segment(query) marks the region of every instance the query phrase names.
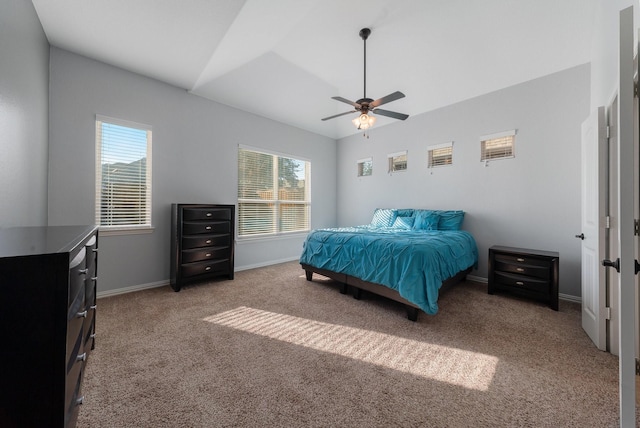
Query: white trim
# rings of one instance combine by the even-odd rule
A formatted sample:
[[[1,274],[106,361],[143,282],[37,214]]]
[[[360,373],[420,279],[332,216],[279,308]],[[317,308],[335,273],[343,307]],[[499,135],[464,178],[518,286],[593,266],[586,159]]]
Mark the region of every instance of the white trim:
[[[294,154],[275,151],[273,150],[261,148],[256,147],[242,144],[238,144],[238,148],[241,149],[255,152],[270,155],[287,158],[290,159],[303,161],[311,163],[311,159]]]
[[[235,267],[235,272],[247,270],[264,267],[284,263],[299,260],[299,255],[294,257],[286,258],[282,259],[265,262],[239,267]]]
[[[96,297],[99,298],[107,297],[139,291],[147,289],[157,288],[170,285],[170,280],[159,281],[150,283],[142,284],[126,287],[116,289],[97,292]]]
[[[303,239],[307,236],[311,229],[304,231],[296,231],[265,234],[248,235],[241,237],[237,235],[235,241],[237,245],[241,245],[250,243],[272,241],[276,241],[286,239],[298,239],[302,238]]]
[[[107,116],[98,114],[96,114],[96,121],[105,122],[116,125],[126,127],[132,128],[149,131],[152,131],[152,126],[150,125],[140,123],[136,122]]]
[[[513,136],[517,135],[517,131],[518,130],[514,129],[513,130],[509,130],[487,135],[481,136],[479,137],[481,142],[482,141],[486,141],[488,140],[500,138],[508,136]]]
[[[581,297],[577,296],[570,295],[562,293],[559,293],[559,299],[565,301],[567,301],[575,303],[580,303],[582,302]],[[488,278],[476,276],[474,275],[467,275],[465,279],[471,281],[486,284],[488,284]]]
[[[359,164],[366,162],[372,162],[373,160],[373,158],[371,157],[367,157],[369,158],[365,158],[357,160],[356,163]]]
[[[391,153],[387,155],[387,158],[400,157],[398,156],[408,155],[408,150],[403,150],[405,151],[394,152],[396,153]]]
[[[453,147],[454,141],[450,141],[445,143],[433,145],[428,145],[427,148],[428,151],[435,150],[443,148]]]
[[[465,279],[467,279],[471,281],[487,284],[488,282],[488,278],[481,277],[473,275],[467,275]]]
[[[141,234],[146,234],[153,233],[156,227],[150,226],[145,226],[137,227],[139,226],[125,227],[119,227],[99,226],[99,235],[102,236],[132,235]]]

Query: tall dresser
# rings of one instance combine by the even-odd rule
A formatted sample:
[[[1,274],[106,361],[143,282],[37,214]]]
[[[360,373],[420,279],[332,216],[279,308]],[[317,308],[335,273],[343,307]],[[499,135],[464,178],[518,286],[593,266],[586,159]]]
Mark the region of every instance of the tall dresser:
[[[79,406],[83,403],[82,381],[85,365],[95,340],[97,265],[97,226],[55,226],[51,227],[27,227],[0,229],[0,427],[75,427]]]
[[[173,291],[179,291],[184,284],[209,280],[215,277],[226,276],[230,279],[234,279],[234,229],[235,205],[197,204],[172,204],[170,280]]]

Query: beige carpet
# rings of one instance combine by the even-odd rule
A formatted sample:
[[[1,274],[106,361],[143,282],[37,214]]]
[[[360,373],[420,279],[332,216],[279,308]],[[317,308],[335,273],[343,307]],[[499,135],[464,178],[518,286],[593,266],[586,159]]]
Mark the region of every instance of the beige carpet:
[[[339,293],[337,284],[326,280],[307,282],[298,263],[293,262],[237,273],[234,281],[223,280],[188,287],[176,294],[167,286],[98,300],[97,345],[88,362],[83,389],[85,400],[79,415],[78,427],[468,427],[614,427],[618,419],[618,358],[596,349],[581,329],[579,305],[561,301],[558,313],[539,303],[486,293],[486,284],[463,282],[441,296],[439,313],[434,317],[421,313],[416,324],[407,320],[405,310],[398,304],[365,293],[360,301]]]

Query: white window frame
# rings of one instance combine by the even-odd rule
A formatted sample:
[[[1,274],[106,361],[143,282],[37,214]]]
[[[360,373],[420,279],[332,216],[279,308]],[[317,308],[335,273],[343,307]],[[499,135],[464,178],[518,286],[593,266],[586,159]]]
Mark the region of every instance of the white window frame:
[[[479,137],[480,139],[480,161],[486,164],[491,161],[505,159],[510,159],[515,158],[515,137],[518,131],[514,129]],[[496,153],[491,155],[490,149],[486,145],[491,143],[500,144],[502,143],[506,146],[508,146],[508,153],[505,149],[503,154],[500,154],[500,149],[494,149]]]
[[[442,144],[435,145],[431,145],[427,147],[427,168],[433,168],[444,167],[453,165],[453,146],[454,142],[450,141]],[[444,149],[451,149],[447,151],[450,153],[438,154],[433,155],[436,152],[441,151]],[[437,163],[433,161],[436,159],[441,159],[441,158],[445,159],[445,163]],[[451,159],[447,164],[446,159]]]
[[[389,174],[400,172],[405,172],[408,168],[408,150],[392,153],[387,155],[388,161],[388,170]],[[405,166],[402,168],[397,168],[402,165]],[[404,157],[404,161],[400,158]]]
[[[367,177],[372,176],[373,172],[373,161],[372,157],[368,157],[363,159],[357,160],[357,176],[360,177]],[[365,164],[369,164],[370,165],[368,169],[365,169]],[[368,171],[368,173],[364,173]]]
[[[273,199],[249,199],[237,198],[236,223],[236,236],[238,241],[262,240],[271,239],[275,237],[288,236],[299,234],[306,234],[310,231],[311,219],[311,160],[302,157],[244,145],[238,145],[238,154],[241,149],[244,150],[271,156],[275,158],[273,165],[274,180]],[[305,201],[279,199],[278,179],[278,158],[285,158],[305,162]],[[273,225],[275,232],[250,234],[240,235],[240,226],[241,206],[243,203],[254,204],[273,204],[274,208]],[[286,231],[282,231],[278,230],[280,209],[281,204],[287,204],[304,205],[306,209],[306,227],[301,229]],[[236,168],[238,173],[237,188],[240,191],[239,163],[240,161],[238,156]]]
[[[95,158],[96,162],[95,197],[95,220],[101,235],[118,235],[151,233],[154,228],[152,224],[152,126],[121,119],[114,118],[101,115],[96,115],[96,154]],[[103,154],[102,123],[146,131],[146,157],[145,180],[145,190],[144,195],[139,199],[144,200],[146,209],[141,216],[143,223],[121,224],[103,224],[102,213],[103,164],[102,161]]]

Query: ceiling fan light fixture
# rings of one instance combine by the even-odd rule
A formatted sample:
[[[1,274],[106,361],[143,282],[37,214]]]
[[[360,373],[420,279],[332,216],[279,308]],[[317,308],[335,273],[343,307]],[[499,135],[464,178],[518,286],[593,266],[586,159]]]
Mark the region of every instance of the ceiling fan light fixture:
[[[357,129],[365,130],[371,127],[375,124],[376,118],[365,113],[363,113],[358,117],[352,120],[352,122]]]

